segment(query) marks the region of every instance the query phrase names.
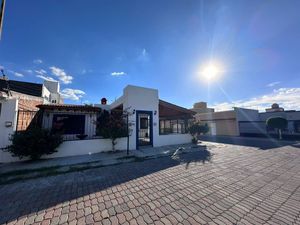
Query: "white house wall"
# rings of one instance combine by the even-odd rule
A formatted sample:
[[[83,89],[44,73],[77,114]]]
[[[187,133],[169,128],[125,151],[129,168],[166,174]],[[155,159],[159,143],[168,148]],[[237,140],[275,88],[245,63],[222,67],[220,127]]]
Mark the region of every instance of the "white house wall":
[[[10,144],[10,136],[15,132],[17,123],[18,103],[18,99],[8,99],[0,101],[1,105],[0,122],[0,148],[4,148]],[[14,161],[14,158],[9,154],[11,153],[4,152],[0,149],[0,163],[3,162],[7,162]],[[7,127],[6,127],[6,122],[11,122],[13,126]]]
[[[157,138],[156,145],[155,145],[156,147],[168,145],[182,144],[186,143],[190,143],[192,138],[193,137],[189,134],[169,134],[167,135],[159,135]]]
[[[66,141],[61,144],[57,149],[58,150],[56,153],[42,157],[45,158],[53,158],[71,156],[80,155],[95,154],[95,153],[111,151],[112,149],[112,143],[110,139],[92,139],[88,140],[84,140]],[[115,150],[126,150],[127,148],[127,138],[119,138],[115,147]]]
[[[123,103],[123,109],[129,109],[130,112],[135,111],[152,111],[153,127],[153,145],[156,146],[158,145],[157,141],[158,141],[157,137],[159,136],[158,115],[159,115],[158,110],[159,101],[158,94],[158,90],[154,89],[140,87],[129,85],[124,89],[124,93],[122,97]],[[130,137],[130,149],[136,149],[136,113],[129,116],[129,121],[134,124],[129,128],[133,130]],[[154,114],[156,110],[156,116]]]

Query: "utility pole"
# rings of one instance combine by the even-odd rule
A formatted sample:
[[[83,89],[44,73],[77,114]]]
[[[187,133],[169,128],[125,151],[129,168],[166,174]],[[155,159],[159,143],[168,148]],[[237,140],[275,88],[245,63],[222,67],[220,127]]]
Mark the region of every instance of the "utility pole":
[[[1,39],[3,25],[4,15],[5,5],[5,1],[7,0],[2,0],[0,12],[0,41]]]

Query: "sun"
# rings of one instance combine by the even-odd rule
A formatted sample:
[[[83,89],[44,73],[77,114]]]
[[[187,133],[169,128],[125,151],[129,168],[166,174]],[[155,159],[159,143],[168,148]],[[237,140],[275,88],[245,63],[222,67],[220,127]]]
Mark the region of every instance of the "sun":
[[[211,62],[205,65],[204,65],[201,71],[201,76],[207,80],[207,81],[211,81],[219,79],[221,74],[222,74],[222,69],[220,65],[216,63]]]

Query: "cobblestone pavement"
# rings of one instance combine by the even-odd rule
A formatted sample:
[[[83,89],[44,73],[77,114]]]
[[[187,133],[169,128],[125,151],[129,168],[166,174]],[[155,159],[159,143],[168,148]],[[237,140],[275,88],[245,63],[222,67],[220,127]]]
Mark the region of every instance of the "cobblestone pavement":
[[[214,155],[203,154],[203,150],[193,153],[182,154],[174,158],[167,157],[89,170],[50,177],[47,177],[0,186],[0,223],[17,224],[158,224],[166,225],[171,224],[300,224],[300,148],[288,146],[260,151],[256,148],[217,144],[207,149]]]

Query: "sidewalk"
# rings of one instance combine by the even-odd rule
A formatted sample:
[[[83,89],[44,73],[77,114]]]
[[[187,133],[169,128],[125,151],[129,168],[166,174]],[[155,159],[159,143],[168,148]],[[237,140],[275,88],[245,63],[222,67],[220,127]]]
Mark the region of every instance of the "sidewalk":
[[[171,156],[183,153],[196,151],[206,147],[200,145],[196,146],[191,144],[182,144],[180,145],[174,145],[158,147],[143,148],[139,150],[130,150],[129,155],[126,154],[126,151],[104,152],[88,155],[73,156],[49,159],[43,159],[36,161],[27,161],[4,164],[0,164],[0,184],[10,183],[18,180],[34,178],[38,177],[56,175],[69,172],[78,171],[106,166],[138,161],[155,158],[166,156]]]

